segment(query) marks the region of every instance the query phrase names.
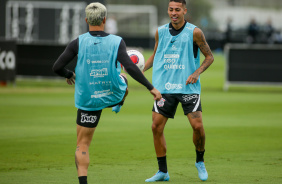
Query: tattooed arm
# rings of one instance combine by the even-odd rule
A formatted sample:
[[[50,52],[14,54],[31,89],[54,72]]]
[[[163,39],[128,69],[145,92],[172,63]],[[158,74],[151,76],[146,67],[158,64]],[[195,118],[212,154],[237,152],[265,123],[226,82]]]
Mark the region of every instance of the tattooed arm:
[[[202,73],[213,63],[214,59],[213,55],[203,33],[200,28],[195,28],[193,34],[193,40],[195,44],[199,47],[202,53],[205,57],[205,58],[201,65],[193,74],[189,76],[186,82],[186,85],[192,83],[196,83],[201,73]]]

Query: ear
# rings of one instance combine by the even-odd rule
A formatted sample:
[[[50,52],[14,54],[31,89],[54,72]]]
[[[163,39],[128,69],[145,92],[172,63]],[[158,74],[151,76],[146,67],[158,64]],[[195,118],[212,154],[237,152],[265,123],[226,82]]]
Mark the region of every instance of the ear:
[[[85,22],[88,24],[87,18],[85,18]]]
[[[103,22],[104,25],[106,22],[106,17],[104,17]]]
[[[184,16],[187,12],[187,8],[185,8],[184,11]]]

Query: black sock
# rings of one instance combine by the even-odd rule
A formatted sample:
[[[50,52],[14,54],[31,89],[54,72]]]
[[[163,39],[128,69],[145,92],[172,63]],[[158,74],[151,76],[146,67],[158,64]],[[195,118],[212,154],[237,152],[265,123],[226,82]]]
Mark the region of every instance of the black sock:
[[[167,173],[167,169],[166,156],[162,157],[157,157],[159,168],[160,171],[166,173]]]
[[[79,180],[79,184],[87,184],[87,176],[82,176],[78,177]]]
[[[196,150],[196,161],[197,163],[201,161],[204,162],[204,157],[205,149],[204,151],[200,151]]]

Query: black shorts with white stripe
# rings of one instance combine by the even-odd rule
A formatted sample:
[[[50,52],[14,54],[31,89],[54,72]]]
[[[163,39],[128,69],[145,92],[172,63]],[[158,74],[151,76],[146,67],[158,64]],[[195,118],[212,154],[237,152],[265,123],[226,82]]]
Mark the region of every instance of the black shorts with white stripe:
[[[199,94],[162,94],[162,99],[154,102],[153,111],[163,115],[164,116],[168,118],[174,118],[175,113],[179,102],[182,104],[183,112],[184,110],[184,115],[186,115],[192,112],[201,111],[202,111],[200,96]]]

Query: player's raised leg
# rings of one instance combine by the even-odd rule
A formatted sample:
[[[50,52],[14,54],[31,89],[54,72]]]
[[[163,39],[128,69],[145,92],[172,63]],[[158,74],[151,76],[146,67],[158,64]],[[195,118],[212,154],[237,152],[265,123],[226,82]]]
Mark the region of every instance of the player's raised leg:
[[[77,169],[78,175],[79,180],[80,184],[87,184],[87,172],[89,164],[89,148],[94,132],[96,128],[93,128],[83,127],[79,125],[77,125],[77,146],[75,154],[75,161]]]
[[[205,133],[203,124],[202,119],[202,112],[200,111],[195,111],[197,112],[192,112],[187,115],[188,118],[193,129],[193,140],[196,150],[196,161],[195,165],[198,171],[198,175],[201,180],[204,181],[208,179],[208,174],[205,167],[204,161],[205,143]]]
[[[147,182],[164,181],[168,181],[170,177],[169,176],[167,169],[166,156],[166,149],[167,151],[166,143],[164,135],[164,128],[168,118],[158,113],[154,112],[153,113],[153,120],[152,129],[154,141],[154,144],[158,162],[159,170],[154,176],[150,178],[145,180]]]
[[[127,95],[128,95],[128,88],[127,86],[126,92],[123,99],[121,103],[112,107],[112,111],[116,112],[117,113],[120,111],[123,104]],[[120,76],[124,81],[127,85],[128,87],[127,77],[125,73],[121,73]]]

